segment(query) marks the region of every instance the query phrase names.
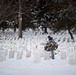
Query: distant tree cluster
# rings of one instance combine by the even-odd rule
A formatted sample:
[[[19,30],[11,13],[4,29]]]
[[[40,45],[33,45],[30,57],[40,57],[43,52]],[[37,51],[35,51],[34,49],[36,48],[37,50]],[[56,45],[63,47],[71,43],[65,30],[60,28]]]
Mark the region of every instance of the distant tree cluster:
[[[65,31],[68,30],[69,34],[70,34],[72,39],[73,39],[72,33],[76,33],[76,0],[20,0],[21,7],[20,8],[21,8],[22,22],[22,30],[25,30],[26,28],[30,28],[34,29],[37,28],[41,26],[42,28],[43,30],[44,28],[44,33],[47,33],[47,28],[50,28],[54,33],[59,32],[63,30]],[[15,32],[15,29],[19,27],[18,25],[19,25],[19,0],[0,0],[0,30],[1,28],[4,32],[4,29],[9,28],[13,28]],[[7,23],[10,22],[12,23]]]

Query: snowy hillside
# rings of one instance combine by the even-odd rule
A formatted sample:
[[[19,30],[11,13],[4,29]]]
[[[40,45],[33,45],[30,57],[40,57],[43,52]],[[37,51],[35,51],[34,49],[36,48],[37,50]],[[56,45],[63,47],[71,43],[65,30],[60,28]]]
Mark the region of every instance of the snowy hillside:
[[[35,32],[31,30],[24,32],[23,33],[23,37],[22,39],[18,39],[18,32],[15,33],[11,31],[10,32],[8,31],[4,32],[4,33],[0,31],[0,60],[0,75],[76,75],[76,42],[72,42],[69,35],[67,33],[60,35],[62,34],[42,34],[42,32],[37,33],[37,31]],[[59,46],[57,50],[55,52],[55,60],[51,59],[50,54],[51,56],[50,52],[48,52],[44,51],[44,46],[47,41],[47,36],[50,35],[51,35],[58,44]],[[75,38],[75,35],[74,36]]]

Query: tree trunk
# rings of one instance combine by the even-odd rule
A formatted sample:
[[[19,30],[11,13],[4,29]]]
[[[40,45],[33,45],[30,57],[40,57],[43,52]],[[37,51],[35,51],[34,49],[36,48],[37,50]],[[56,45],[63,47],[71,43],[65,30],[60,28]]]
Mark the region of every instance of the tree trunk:
[[[16,32],[16,27],[14,27],[14,32]]]
[[[19,18],[19,38],[22,38],[22,22],[21,19],[23,18]]]
[[[21,9],[21,0],[19,0],[19,38],[22,38],[22,20]]]
[[[69,26],[68,28],[68,33],[69,33],[71,38],[73,41],[74,43],[74,38],[72,32],[71,33]]]
[[[47,31],[47,27],[44,28],[44,33],[49,33]]]

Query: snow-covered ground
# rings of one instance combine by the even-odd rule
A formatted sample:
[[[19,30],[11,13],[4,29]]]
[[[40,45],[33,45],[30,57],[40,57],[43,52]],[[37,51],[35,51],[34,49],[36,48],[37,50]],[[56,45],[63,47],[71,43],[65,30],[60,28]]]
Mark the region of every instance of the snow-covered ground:
[[[41,32],[38,33],[31,30],[29,31],[23,32],[23,39],[18,39],[18,32],[15,33],[11,31],[10,32],[8,31],[4,32],[4,33],[0,31],[0,75],[76,75],[76,42],[71,42],[70,37],[68,34],[50,34],[51,36],[52,36],[59,45],[58,49],[55,52],[55,60],[51,59],[50,54],[50,52],[45,52],[44,49],[44,45],[47,41],[47,37],[49,34],[47,34],[43,34],[42,36]]]

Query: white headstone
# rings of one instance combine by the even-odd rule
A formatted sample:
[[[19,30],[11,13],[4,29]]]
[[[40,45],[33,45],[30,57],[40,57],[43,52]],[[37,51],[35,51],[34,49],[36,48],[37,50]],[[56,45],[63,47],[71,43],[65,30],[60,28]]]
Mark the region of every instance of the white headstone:
[[[69,50],[66,50],[66,57],[68,57],[70,53]]]
[[[26,57],[31,57],[31,51],[30,50],[26,50]]]
[[[6,61],[6,52],[2,50],[1,52],[0,50],[0,63],[2,61]]]
[[[35,52],[34,54],[34,58],[33,62],[36,63],[40,63],[41,61],[41,59],[40,52]]]
[[[76,55],[74,54],[70,54],[69,57],[69,64],[72,65],[76,65]]]
[[[46,51],[44,53],[44,60],[49,60],[50,58],[51,53],[50,55],[51,52],[47,51]]]
[[[16,52],[17,51],[17,47],[13,47],[13,51]]]
[[[44,57],[44,50],[41,50],[40,52],[40,56],[43,57]]]
[[[21,51],[17,51],[17,59],[22,59],[22,56],[23,52]]]
[[[62,59],[66,59],[66,52],[65,51],[61,51],[60,54],[60,58]]]
[[[10,50],[9,53],[9,58],[14,58],[14,53],[16,53],[12,50]]]

